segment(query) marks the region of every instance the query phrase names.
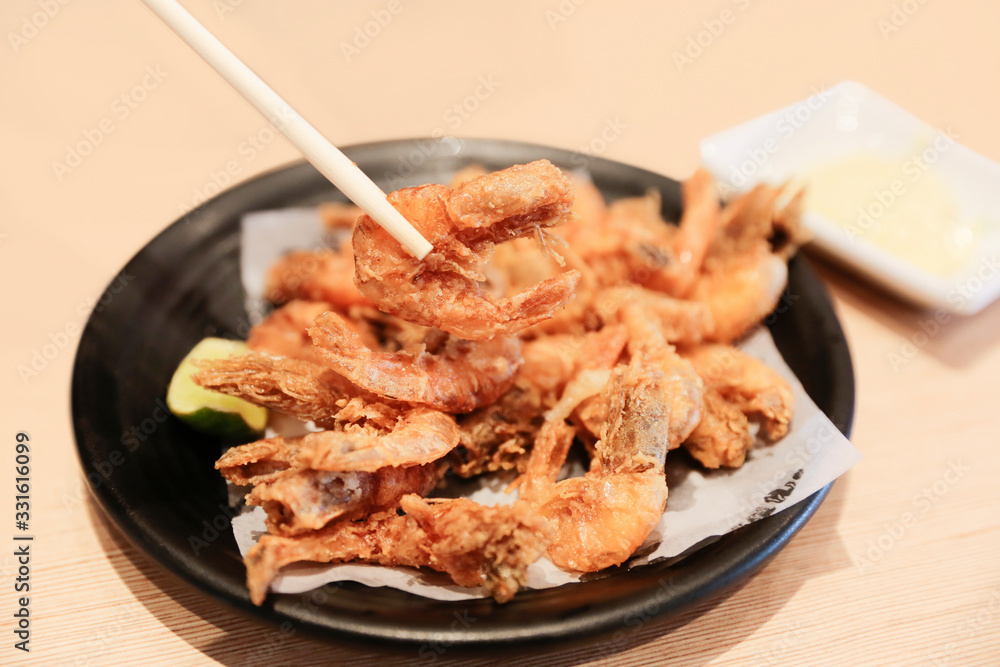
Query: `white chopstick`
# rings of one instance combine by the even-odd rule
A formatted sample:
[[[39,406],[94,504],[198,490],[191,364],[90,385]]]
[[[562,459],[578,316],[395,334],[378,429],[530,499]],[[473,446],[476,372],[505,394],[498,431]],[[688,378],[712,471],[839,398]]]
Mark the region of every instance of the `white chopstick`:
[[[387,200],[382,190],[363,173],[353,162],[300,116],[273,90],[174,0],[141,0],[144,4],[175,32],[299,149],[315,167],[376,222],[380,225],[418,259],[422,259],[433,247]]]

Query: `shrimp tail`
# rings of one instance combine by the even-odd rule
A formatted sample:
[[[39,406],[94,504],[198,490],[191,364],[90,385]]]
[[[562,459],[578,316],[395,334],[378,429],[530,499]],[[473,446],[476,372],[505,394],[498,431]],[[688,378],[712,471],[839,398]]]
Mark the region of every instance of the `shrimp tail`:
[[[377,435],[356,431],[325,431],[308,434],[297,439],[299,449],[292,459],[293,463],[313,470],[334,471],[363,471],[372,472],[386,466],[408,467],[433,462],[447,455],[459,443],[460,433],[453,416],[428,408],[417,407],[402,416],[394,430],[387,434]]]
[[[392,353],[375,351],[368,347],[343,317],[334,312],[327,312],[317,318],[314,326],[309,329],[317,355],[335,371],[367,390],[382,397],[423,404],[445,412],[464,413],[493,402],[513,384],[517,370],[522,362],[522,342],[514,337],[497,337],[491,340],[471,341],[449,337],[439,353],[429,354],[422,345],[416,353],[402,352]]]
[[[519,329],[526,328],[550,317],[553,312],[571,299],[581,276],[581,271],[571,270],[556,276],[546,279],[532,287],[515,294],[502,305],[505,322],[497,330],[512,327]]]

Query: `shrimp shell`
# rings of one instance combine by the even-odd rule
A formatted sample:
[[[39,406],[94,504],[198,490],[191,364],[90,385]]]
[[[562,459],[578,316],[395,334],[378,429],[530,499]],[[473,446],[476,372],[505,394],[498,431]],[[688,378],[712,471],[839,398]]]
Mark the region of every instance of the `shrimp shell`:
[[[306,361],[257,353],[250,353],[242,356],[213,360],[203,360],[198,363],[200,370],[191,377],[195,383],[208,389],[247,400],[253,403],[291,415],[304,421],[314,421],[317,425],[331,427],[336,424],[337,416],[349,398],[363,394],[361,390],[333,371],[317,364]]]
[[[337,471],[374,471],[387,466],[413,466],[433,462],[448,454],[459,442],[459,430],[453,416],[425,407],[417,406],[404,413],[389,433],[374,433],[369,429],[356,429],[341,431],[324,431],[287,439],[287,443],[297,450],[291,459],[293,464],[314,470]]]
[[[339,314],[328,312],[318,317],[309,332],[313,339],[316,353],[334,370],[358,385],[380,396],[404,401],[421,403],[447,412],[464,413],[493,402],[513,384],[515,375],[522,361],[520,340],[512,337],[500,337],[483,341],[471,341],[449,337],[440,353],[379,352],[367,347],[353,328]]]
[[[683,212],[675,234],[668,248],[663,249],[670,261],[662,268],[650,272],[647,280],[641,281],[649,288],[665,292],[675,297],[685,297],[690,293],[718,226],[720,213],[719,196],[712,173],[700,167],[695,173],[682,184]]]
[[[256,485],[245,499],[249,505],[261,505],[267,514],[266,524],[270,533],[278,535],[293,535],[319,529],[335,520],[342,521],[361,519],[373,513],[393,509],[404,495],[412,493],[424,496],[434,488],[446,468],[433,464],[409,467],[385,467],[372,472],[340,472],[309,470],[305,469],[281,476],[273,481]]]
[[[214,464],[225,479],[238,486],[262,484],[276,481],[286,474],[300,470],[301,466],[293,465],[292,458],[296,450],[288,446],[284,439],[275,437],[262,440],[231,448]]]
[[[331,309],[330,303],[300,300],[292,300],[275,310],[266,318],[250,330],[247,340],[247,346],[251,351],[315,362],[320,362],[314,351],[306,330],[320,314]]]
[[[371,301],[359,292],[353,281],[354,256],[350,242],[346,241],[337,250],[297,251],[287,254],[270,267],[266,279],[265,296],[270,301],[278,304],[295,299],[326,302],[344,309],[356,305],[371,305]]]
[[[381,309],[408,321],[438,328],[468,339],[486,339],[503,334],[513,334],[548,317],[571,298],[580,274],[573,270],[545,280],[508,298],[496,298],[486,289],[481,264],[488,259],[495,244],[522,236],[541,235],[543,229],[562,222],[569,213],[574,191],[568,179],[546,160],[525,164],[467,181],[454,190],[437,184],[395,191],[387,199],[435,246],[423,260],[416,260],[367,215],[360,218],[353,234],[355,254],[355,281],[360,291]]]
[[[776,441],[787,434],[794,410],[794,395],[788,381],[762,362],[731,346],[707,344],[683,352],[683,356],[690,361],[707,386],[715,389],[725,399],[736,405],[745,415],[762,418],[769,441]]]
[[[446,573],[460,586],[484,586],[498,602],[508,601],[527,580],[527,567],[541,556],[551,538],[547,523],[522,500],[510,506],[486,507],[464,498],[431,502],[414,495],[405,495],[399,505],[407,513],[401,517],[394,511],[377,513],[360,522],[339,522],[315,533],[293,537],[266,535],[246,554],[247,582],[254,605],[262,604],[272,581],[281,567],[294,562],[307,561],[326,563],[352,561],[431,568]]]
[[[459,446],[449,454],[453,472],[462,477],[472,477],[486,472],[515,469],[521,471],[525,468],[532,442],[543,420],[544,407],[539,391],[529,383],[517,380],[514,385],[495,402],[458,418],[461,434]]]
[[[629,558],[651,533],[663,514],[668,494],[664,474],[656,472],[577,477],[565,480],[556,485],[553,493],[539,511],[554,525],[555,537],[547,552],[548,557],[560,568],[580,572],[593,572],[622,563]]]
[[[700,421],[683,444],[692,456],[708,469],[715,469],[721,467],[739,468],[745,461],[747,452],[753,447],[754,441],[750,431],[748,419],[738,406],[727,400],[714,388],[710,387],[705,389],[703,413]]]
[[[705,336],[706,340],[723,343],[735,341],[756,326],[777,306],[787,282],[788,271],[786,263],[763,246],[759,246],[756,250],[711,262],[708,270],[702,273],[692,292],[693,299],[704,304],[711,313],[713,327]]]

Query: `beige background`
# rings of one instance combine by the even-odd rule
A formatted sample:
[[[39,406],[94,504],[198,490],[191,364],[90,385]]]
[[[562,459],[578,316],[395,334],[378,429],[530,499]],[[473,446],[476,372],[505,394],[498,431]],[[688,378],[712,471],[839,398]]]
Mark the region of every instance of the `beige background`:
[[[22,429],[33,441],[32,664],[252,664],[279,635],[180,585],[124,542],[82,490],[67,406],[75,344],[92,302],[137,249],[212,189],[212,176],[234,160],[240,181],[298,158],[286,141],[277,139],[252,156],[240,146],[264,127],[262,119],[137,1],[4,0],[0,7],[0,257],[5,313],[0,356],[3,416],[0,434],[0,517],[12,514],[13,438]],[[337,144],[444,133],[525,140],[581,151],[611,124],[621,128],[602,155],[681,178],[696,168],[698,139],[850,77],[870,86],[992,160],[1000,160],[998,5],[994,2],[715,0],[707,2],[400,2],[398,12],[358,54],[343,49],[387,2],[286,2],[185,0],[184,5]],[[668,663],[677,665],[996,664],[1000,653],[1000,505],[997,376],[1000,371],[1000,304],[971,319],[953,320],[926,340],[917,333],[928,315],[898,304],[832,268],[824,268],[856,360],[859,400],[853,441],[868,457],[839,482],[815,518],[767,568],[730,597],[712,601],[677,619],[627,628],[620,642],[529,648],[515,654],[525,664]],[[396,651],[292,637],[265,661],[283,664],[416,661],[416,648]],[[0,664],[18,664],[10,629],[12,557],[0,546]],[[89,135],[101,142],[71,171],[52,166]],[[692,62],[679,67],[674,58],[707,27],[718,31]],[[32,377],[19,373],[46,344],[65,345]],[[466,119],[452,111],[485,80],[493,83]],[[917,519],[896,538],[889,532],[909,512]],[[475,657],[452,650],[444,657],[486,662],[494,653]],[[911,352],[911,357],[894,369],[889,355]]]

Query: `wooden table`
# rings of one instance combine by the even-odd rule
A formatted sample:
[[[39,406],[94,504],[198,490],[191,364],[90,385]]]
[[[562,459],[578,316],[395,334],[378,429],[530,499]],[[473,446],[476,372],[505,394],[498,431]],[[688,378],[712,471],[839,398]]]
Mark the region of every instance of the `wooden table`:
[[[157,232],[209,194],[298,157],[247,105],[136,1],[7,0],[0,9],[0,146],[0,264],[7,307],[2,340],[4,457],[0,470],[4,507],[13,503],[14,436],[25,430],[33,443],[31,656],[12,649],[14,555],[5,546],[0,557],[0,665],[253,664],[267,651],[274,664],[400,664],[419,660],[417,649],[399,650],[291,636],[269,651],[280,635],[181,585],[122,539],[84,490],[71,432],[68,390],[74,350],[90,307],[121,266]],[[693,3],[562,1],[493,3],[374,1],[343,3],[186,0],[184,4],[328,136],[341,145],[388,138],[441,135],[511,138],[595,153],[680,178],[696,168],[700,138],[850,78],[870,86],[992,160],[1000,160],[998,6],[985,0],[939,3],[908,0],[826,3],[744,0]],[[924,337],[930,315],[897,303],[833,268],[823,267],[853,353],[859,395],[853,440],[867,458],[838,482],[815,517],[764,570],[729,597],[709,601],[679,618],[626,629],[612,651],[606,642],[536,647],[509,654],[447,652],[445,656],[483,665],[501,656],[521,664],[1000,665],[1000,400],[1000,303],[971,318],[953,319]]]

